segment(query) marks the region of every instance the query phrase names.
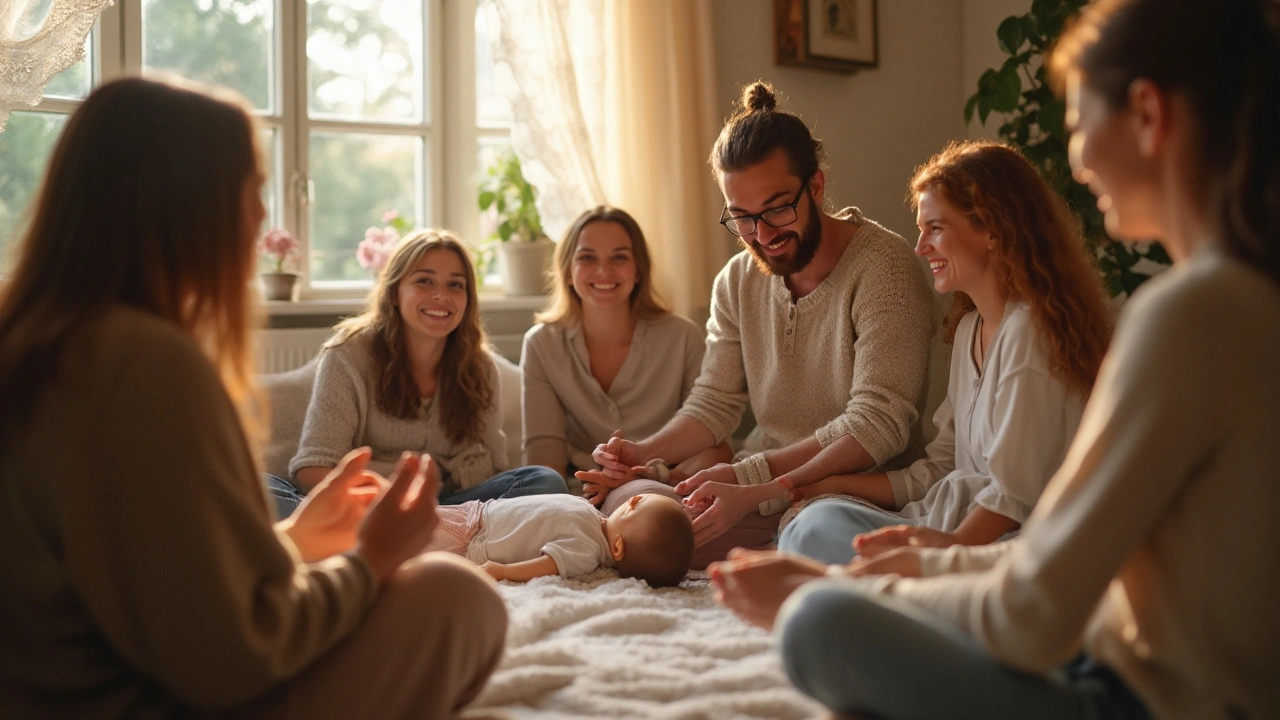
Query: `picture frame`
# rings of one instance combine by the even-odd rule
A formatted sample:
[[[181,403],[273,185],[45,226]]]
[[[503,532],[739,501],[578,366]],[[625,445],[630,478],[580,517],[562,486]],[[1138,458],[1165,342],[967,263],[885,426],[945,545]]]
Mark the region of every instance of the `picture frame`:
[[[878,67],[877,0],[774,0],[775,22],[775,63],[780,66],[797,66],[843,73],[852,73],[862,69]]]

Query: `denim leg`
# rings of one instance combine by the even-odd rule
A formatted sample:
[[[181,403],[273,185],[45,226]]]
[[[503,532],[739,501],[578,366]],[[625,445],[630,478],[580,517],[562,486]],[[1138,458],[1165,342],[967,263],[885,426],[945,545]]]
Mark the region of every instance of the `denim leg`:
[[[438,502],[445,505],[455,505],[474,500],[486,500],[542,494],[567,493],[568,489],[565,480],[555,471],[543,466],[526,466],[501,473],[480,484],[454,494],[440,497]]]
[[[944,718],[1075,720],[1086,717],[1087,702],[1064,683],[1015,671],[995,661],[969,637],[931,618],[927,613],[891,598],[869,597],[836,580],[810,582],[783,605],[776,628],[783,663],[790,679],[800,690],[837,713],[866,714],[886,720],[928,720]]]
[[[845,564],[851,561],[856,554],[852,546],[854,536],[888,526],[903,524],[904,520],[850,500],[831,498],[814,502],[802,510],[782,532],[778,544],[779,551],[803,555],[830,564]]]
[[[267,492],[273,501],[276,519],[282,520],[290,516],[302,501],[305,496],[297,487],[287,480],[270,474],[264,474]]]

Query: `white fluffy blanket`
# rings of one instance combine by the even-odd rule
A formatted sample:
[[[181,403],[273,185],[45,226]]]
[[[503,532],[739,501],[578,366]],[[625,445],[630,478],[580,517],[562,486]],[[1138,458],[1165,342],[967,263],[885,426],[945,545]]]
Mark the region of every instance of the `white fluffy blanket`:
[[[525,584],[500,584],[510,615],[506,654],[486,689],[464,716],[469,720],[500,718],[636,718],[690,719],[755,718],[806,720],[820,716],[821,708],[789,685],[769,634],[746,624],[715,602],[704,573],[694,573],[680,587],[654,590],[638,581],[620,579],[613,570],[600,570],[576,579],[540,578]]]

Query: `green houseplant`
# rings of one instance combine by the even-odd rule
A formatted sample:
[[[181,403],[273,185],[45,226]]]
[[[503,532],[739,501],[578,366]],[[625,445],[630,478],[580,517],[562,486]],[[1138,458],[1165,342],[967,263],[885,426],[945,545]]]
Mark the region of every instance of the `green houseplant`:
[[[518,156],[509,150],[495,156],[478,183],[478,207],[482,212],[492,212],[495,228],[488,238],[490,249],[496,244],[499,270],[502,277],[505,293],[513,295],[540,295],[546,291],[547,275],[554,244],[544,233],[536,202],[537,190],[525,179]]]
[[[999,26],[996,33],[1000,48],[1008,56],[1000,67],[986,70],[979,78],[977,90],[968,100],[963,111],[966,125],[976,113],[983,126],[993,112],[1003,114],[1003,122],[996,132],[1002,140],[1020,149],[1079,217],[1086,240],[1094,252],[1106,287],[1113,297],[1125,297],[1152,275],[1172,263],[1158,242],[1127,246],[1108,237],[1095,198],[1089,189],[1074,180],[1068,161],[1068,133],[1065,124],[1065,103],[1054,93],[1043,61],[1068,22],[1080,12],[1088,0],[1033,0],[1028,14],[1007,17]]]

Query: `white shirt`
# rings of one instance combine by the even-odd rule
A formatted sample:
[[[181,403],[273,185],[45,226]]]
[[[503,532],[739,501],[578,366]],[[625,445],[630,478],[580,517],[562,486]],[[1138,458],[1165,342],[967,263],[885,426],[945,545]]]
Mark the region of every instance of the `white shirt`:
[[[484,504],[480,529],[467,547],[467,557],[477,564],[491,561],[508,564],[536,559],[545,553],[555,561],[560,576],[564,578],[586,574],[599,567],[610,567],[614,564],[602,526],[603,516],[586,499],[566,494],[547,494],[508,499],[495,499]]]
[[[976,310],[963,317],[958,327],[951,359],[948,394],[933,418],[940,431],[923,458],[904,470],[888,472],[900,517],[907,521],[950,532],[976,507],[982,507],[1020,523],[1025,522],[1046,484],[1060,465],[1082,417],[1083,401],[1050,372],[1048,354],[1027,305],[1009,303],[979,369],[971,354],[980,327]]]

